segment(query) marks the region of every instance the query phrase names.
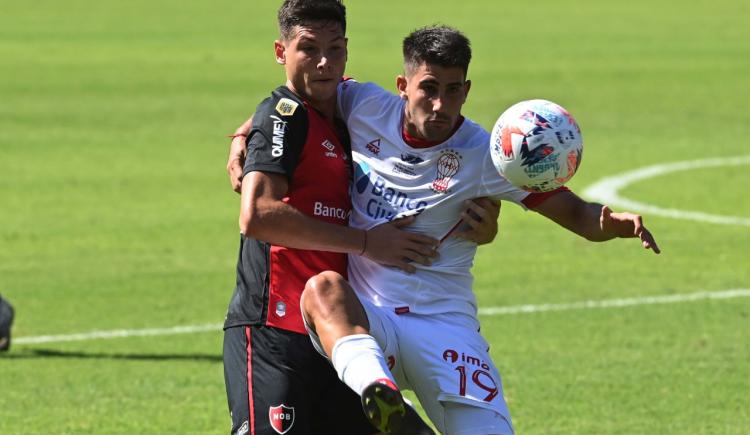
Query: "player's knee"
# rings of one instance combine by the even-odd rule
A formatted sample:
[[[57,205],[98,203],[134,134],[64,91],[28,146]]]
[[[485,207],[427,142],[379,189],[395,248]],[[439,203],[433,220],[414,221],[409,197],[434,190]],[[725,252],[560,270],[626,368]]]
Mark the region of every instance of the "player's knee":
[[[314,286],[324,289],[333,287],[340,286],[345,282],[345,279],[342,275],[334,271],[328,270],[320,273],[314,276],[308,280],[308,285],[312,284]]]
[[[330,306],[332,300],[340,298],[340,293],[344,291],[346,281],[339,273],[332,271],[325,271],[310,278],[307,282],[301,298],[301,304],[304,311],[309,314],[313,315],[325,309],[325,307]]]

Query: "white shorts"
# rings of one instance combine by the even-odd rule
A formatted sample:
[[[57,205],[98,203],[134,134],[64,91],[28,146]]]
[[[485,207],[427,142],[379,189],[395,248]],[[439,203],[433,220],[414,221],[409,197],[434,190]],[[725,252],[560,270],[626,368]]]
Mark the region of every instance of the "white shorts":
[[[513,434],[511,419],[504,399],[500,375],[489,354],[489,346],[479,332],[479,323],[477,319],[465,314],[455,313],[431,315],[421,315],[410,313],[398,315],[393,311],[376,306],[365,300],[360,300],[367,314],[370,325],[370,332],[382,349],[389,366],[400,388],[413,390],[431,420],[442,434],[449,433],[446,428],[462,427],[477,435]],[[476,412],[446,412],[446,405],[463,405],[453,409],[475,409]],[[446,413],[454,421],[460,415],[465,415],[467,422],[446,421]]]

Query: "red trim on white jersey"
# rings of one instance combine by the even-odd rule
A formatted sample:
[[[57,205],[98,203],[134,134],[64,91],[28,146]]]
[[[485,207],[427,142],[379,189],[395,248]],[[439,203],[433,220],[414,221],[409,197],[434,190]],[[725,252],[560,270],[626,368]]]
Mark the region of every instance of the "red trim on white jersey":
[[[540,205],[548,199],[557,194],[563,192],[567,192],[571,190],[565,186],[562,186],[554,190],[548,192],[538,193],[532,193],[522,200],[522,203],[529,209],[534,209]]]
[[[450,134],[445,140],[441,141],[431,141],[413,136],[408,133],[405,125],[402,126],[402,136],[405,143],[414,148],[429,148],[440,144],[444,142],[454,134],[461,126],[465,118],[462,116],[460,116],[456,124]]]

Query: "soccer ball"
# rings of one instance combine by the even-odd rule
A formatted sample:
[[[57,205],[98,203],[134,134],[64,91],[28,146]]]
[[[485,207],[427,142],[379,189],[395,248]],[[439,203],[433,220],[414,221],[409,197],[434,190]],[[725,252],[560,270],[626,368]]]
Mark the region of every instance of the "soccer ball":
[[[553,190],[561,186],[574,175],[580,164],[582,156],[583,144],[580,128],[574,119],[563,107],[547,100],[535,99],[520,102],[507,109],[499,118],[493,128],[490,141],[491,155],[495,167],[506,179],[519,188],[533,192],[544,192]]]

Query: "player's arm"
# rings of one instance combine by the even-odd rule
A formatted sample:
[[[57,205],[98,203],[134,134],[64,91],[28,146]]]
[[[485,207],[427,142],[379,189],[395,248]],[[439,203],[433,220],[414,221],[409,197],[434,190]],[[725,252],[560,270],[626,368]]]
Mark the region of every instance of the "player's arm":
[[[239,223],[241,233],[246,236],[265,241],[272,244],[300,249],[353,253],[359,254],[366,249],[364,231],[332,224],[306,216],[294,207],[282,201],[288,189],[288,181],[284,175],[257,171],[248,173],[242,180],[241,203]]]
[[[242,179],[241,209],[239,223],[243,235],[277,245],[300,249],[349,253],[363,255],[382,264],[397,267],[408,272],[413,272],[415,268],[412,262],[429,265],[431,259],[435,256],[437,241],[429,237],[400,230],[399,228],[409,224],[414,218],[407,219],[380,225],[367,231],[328,223],[308,216],[282,201],[288,189],[288,181],[284,175],[257,171],[251,171]]]
[[[247,152],[246,144],[247,138],[251,131],[253,118],[251,114],[251,117],[235,130],[235,132],[230,136],[232,139],[230,146],[227,164],[226,167],[233,190],[238,193],[241,193],[242,185],[242,179],[243,169]]]
[[[606,206],[595,203],[586,202],[570,191],[564,191],[553,195],[532,209],[569,230],[591,241],[606,241],[615,238],[639,238],[644,248],[651,249],[658,254],[660,250],[649,230],[644,226],[640,215],[626,212],[618,213],[613,212]]]

